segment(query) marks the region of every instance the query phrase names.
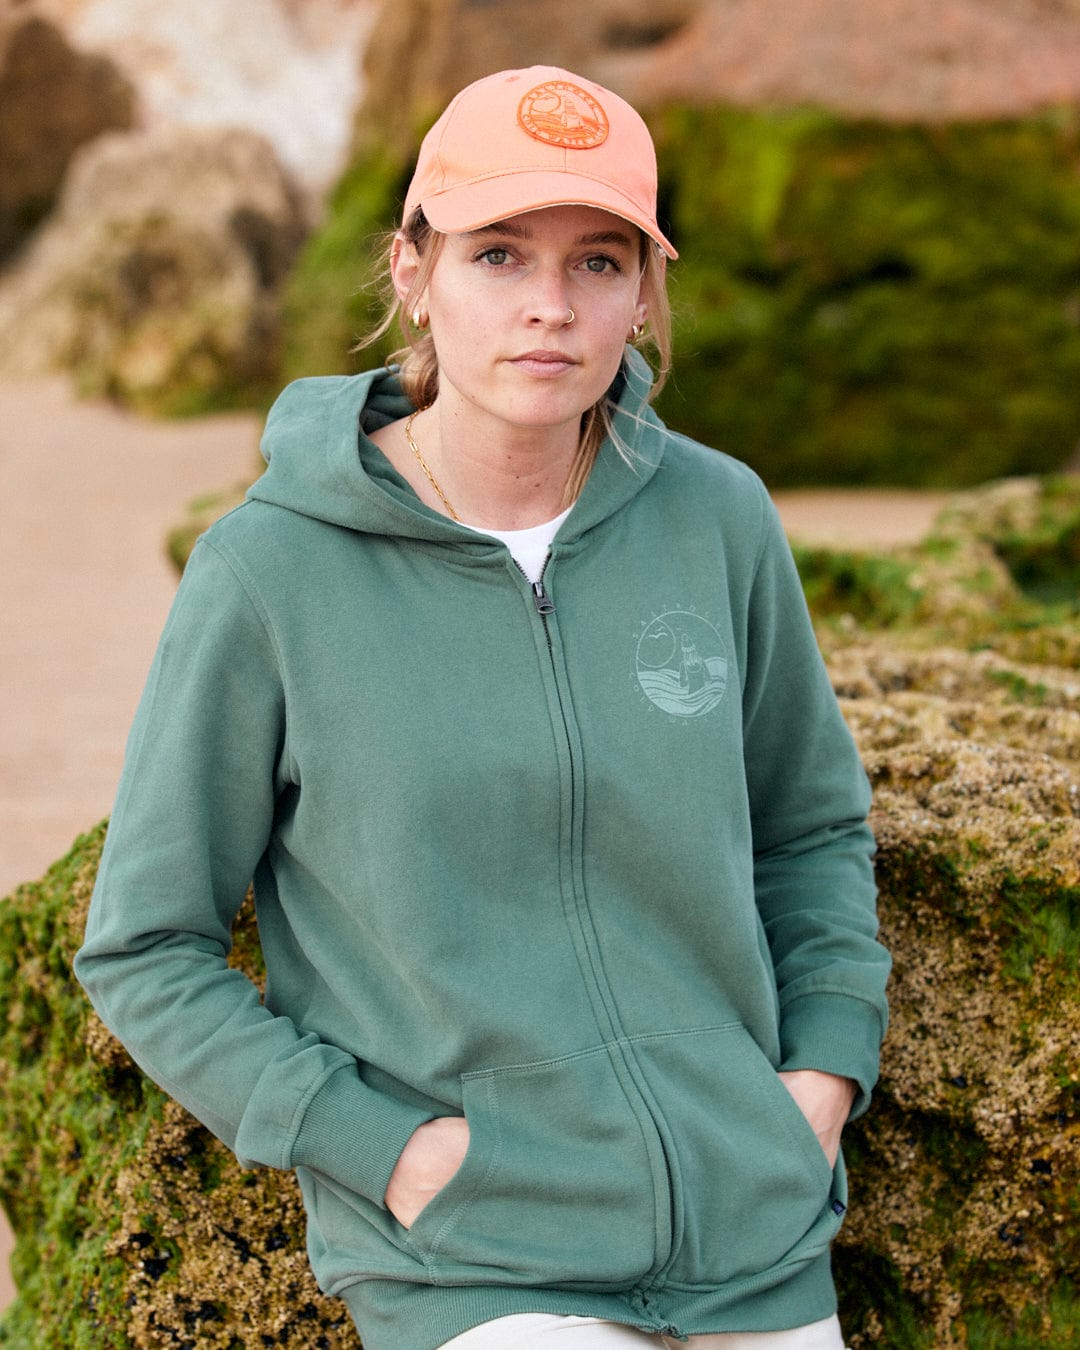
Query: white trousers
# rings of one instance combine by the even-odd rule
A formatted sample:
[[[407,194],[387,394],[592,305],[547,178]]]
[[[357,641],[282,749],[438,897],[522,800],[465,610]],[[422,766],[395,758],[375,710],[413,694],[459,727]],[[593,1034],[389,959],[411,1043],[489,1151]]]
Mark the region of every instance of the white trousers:
[[[647,1350],[651,1349],[685,1350],[844,1350],[838,1319],[833,1317],[795,1329],[773,1332],[733,1332],[691,1336],[687,1342],[678,1342],[655,1333],[598,1319],[544,1314],[524,1314],[504,1317],[481,1324],[445,1343],[442,1350]]]

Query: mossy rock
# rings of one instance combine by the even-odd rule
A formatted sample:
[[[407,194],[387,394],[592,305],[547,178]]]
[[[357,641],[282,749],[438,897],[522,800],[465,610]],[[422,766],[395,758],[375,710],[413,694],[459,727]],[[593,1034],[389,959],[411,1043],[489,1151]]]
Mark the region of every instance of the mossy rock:
[[[1080,670],[1080,475],[1002,480],[951,497],[926,537],[916,546],[879,550],[833,549],[792,545],[808,601],[826,642],[841,640],[845,632],[900,630],[926,645],[990,646],[1001,655],[1031,664]]]
[[[665,201],[682,258],[675,266],[677,376],[660,402],[667,419],[701,440],[745,458],[774,486],[824,482],[958,487],[1001,476],[1054,471],[1066,462],[1076,446],[1075,390],[1080,382],[1080,178],[1077,174],[1078,118],[1072,114],[1020,122],[911,126],[844,120],[823,112],[671,108],[655,117]]]
[[[102,826],[85,836],[36,884],[19,887],[0,907],[0,1195],[17,1236],[12,1266],[19,1295],[0,1321],[0,1344],[19,1350],[118,1350],[122,1347],[189,1347],[200,1350],[245,1350],[252,1346],[292,1347],[296,1350],[356,1350],[359,1342],[343,1304],[320,1295],[307,1264],[300,1193],[291,1173],[240,1170],[230,1152],[143,1076],[93,1012],[70,970],[80,940],[105,831]],[[233,961],[256,979],[261,974],[253,907],[248,905],[237,923]]]
[[[309,238],[289,279],[284,295],[284,381],[312,375],[349,374],[378,363],[403,344],[400,336],[394,334],[360,354],[354,353],[355,344],[378,326],[385,307],[378,264],[382,251],[380,243],[393,229],[410,177],[410,163],[383,150],[369,148],[359,155],[332,195],[323,226]]]
[[[834,683],[873,783],[883,937],[895,956],[891,1025],[874,1110],[849,1133],[854,1200],[836,1252],[848,1344],[911,1350],[1031,1350],[1080,1346],[1080,944],[1080,564],[1076,552],[1080,478],[1005,480],[951,499],[922,546],[876,554],[795,549]]]
[[[873,783],[883,937],[895,955],[891,1030],[884,1050],[882,1080],[872,1111],[850,1131],[851,1211],[839,1242],[837,1262],[848,1344],[911,1350],[1031,1350],[1080,1346],[1080,943],[1080,702],[1075,677],[1008,666],[1009,682],[999,679],[1004,664],[994,652],[916,651],[882,638],[838,652],[832,669],[845,706]],[[1011,679],[1057,687],[1055,696],[1036,706],[1015,702]]]
[[[277,385],[282,346],[281,291],[309,227],[301,196],[265,138],[240,128],[160,126],[136,133],[98,138],[79,152],[67,173],[60,203],[4,277],[0,290],[0,370],[24,376],[61,368],[71,372],[81,392],[114,398],[147,413],[178,416],[266,402]]]

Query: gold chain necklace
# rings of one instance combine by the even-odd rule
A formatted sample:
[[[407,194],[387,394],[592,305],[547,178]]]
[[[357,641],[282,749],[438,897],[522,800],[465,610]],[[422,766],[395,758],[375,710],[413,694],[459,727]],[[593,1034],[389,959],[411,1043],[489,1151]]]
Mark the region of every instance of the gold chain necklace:
[[[460,519],[420,452],[412,433],[412,424],[419,410],[415,410],[408,418],[405,428],[405,434],[407,442],[421,468],[452,519],[460,524]]]

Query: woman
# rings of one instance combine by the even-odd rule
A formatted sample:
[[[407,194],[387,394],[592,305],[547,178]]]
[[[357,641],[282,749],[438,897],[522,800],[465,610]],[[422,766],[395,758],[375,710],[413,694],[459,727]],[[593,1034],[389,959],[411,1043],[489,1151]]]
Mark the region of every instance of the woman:
[[[839,1131],[869,1100],[884,1023],[887,956],[876,943],[867,785],[825,676],[783,535],[760,482],[741,464],[669,432],[649,409],[651,373],[633,346],[648,324],[668,364],[664,263],[676,253],[657,225],[654,147],[637,113],[609,91],[563,70],[540,67],[491,76],[461,91],[424,141],[389,266],[412,339],[405,367],[290,385],[271,413],[263,448],[269,465],[243,505],[204,535],[187,569],[137,716],[77,971],[102,1015],[151,1075],[234,1148],[242,1163],[296,1168],[308,1210],[308,1250],[322,1288],[346,1300],[368,1350],[639,1346],[832,1350],[840,1345],[828,1251],[846,1205]],[[231,922],[253,876],[268,977],[265,998],[226,964]]]

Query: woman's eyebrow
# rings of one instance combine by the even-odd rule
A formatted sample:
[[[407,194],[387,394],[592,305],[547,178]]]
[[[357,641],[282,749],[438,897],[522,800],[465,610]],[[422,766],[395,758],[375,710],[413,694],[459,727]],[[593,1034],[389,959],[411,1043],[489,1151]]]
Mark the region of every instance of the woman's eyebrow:
[[[491,234],[524,239],[530,238],[532,234],[527,225],[510,220],[494,222],[467,232],[467,237],[472,238]],[[576,245],[598,245],[602,244],[632,246],[634,241],[626,231],[615,228],[612,229],[587,233],[577,237],[575,241]]]
[[[488,234],[494,234],[522,238],[528,238],[531,232],[525,226],[508,221],[496,221],[467,232],[467,237],[472,238]]]
[[[579,237],[578,244],[606,244],[632,246],[633,241],[627,232],[617,229],[594,232]]]

